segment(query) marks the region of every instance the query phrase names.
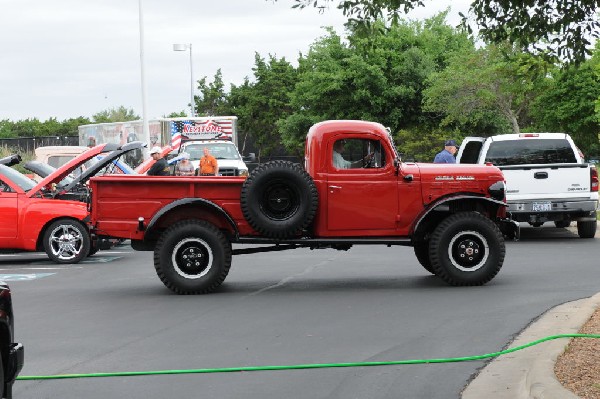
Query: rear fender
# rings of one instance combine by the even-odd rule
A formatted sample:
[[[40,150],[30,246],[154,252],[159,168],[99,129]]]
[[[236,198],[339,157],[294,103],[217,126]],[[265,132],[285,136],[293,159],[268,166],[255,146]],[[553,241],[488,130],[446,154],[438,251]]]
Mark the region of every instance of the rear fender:
[[[239,234],[237,227],[232,217],[218,205],[208,200],[200,198],[181,198],[167,205],[155,214],[145,228],[144,241],[155,241],[163,230],[172,224],[184,219],[196,219],[207,220],[222,230],[226,230],[233,236],[237,237]]]
[[[485,197],[470,195],[453,195],[455,196],[444,197],[435,202],[431,203],[417,219],[412,228],[410,234],[413,238],[413,241],[420,241],[431,232],[439,222],[450,214],[462,211],[477,211],[489,217],[494,221],[497,217],[499,207],[507,207],[506,202]]]

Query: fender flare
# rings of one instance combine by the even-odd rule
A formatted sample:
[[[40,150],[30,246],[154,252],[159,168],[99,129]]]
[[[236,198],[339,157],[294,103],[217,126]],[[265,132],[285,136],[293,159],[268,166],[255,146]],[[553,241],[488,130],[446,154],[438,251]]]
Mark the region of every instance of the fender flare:
[[[144,239],[151,234],[152,234],[155,226],[162,216],[171,211],[181,206],[199,204],[203,205],[217,212],[219,215],[224,217],[231,227],[236,237],[239,236],[239,232],[233,218],[222,208],[218,205],[208,200],[201,198],[182,198],[168,204],[156,212],[145,228]]]
[[[435,209],[439,206],[457,200],[472,199],[480,201],[486,201],[498,205],[506,207],[507,205],[505,202],[486,197],[479,196],[475,195],[452,195],[454,196],[445,197],[438,200],[432,203],[430,203],[426,210],[420,216],[414,224],[410,232],[411,236],[414,236],[415,232],[418,231],[422,221]]]

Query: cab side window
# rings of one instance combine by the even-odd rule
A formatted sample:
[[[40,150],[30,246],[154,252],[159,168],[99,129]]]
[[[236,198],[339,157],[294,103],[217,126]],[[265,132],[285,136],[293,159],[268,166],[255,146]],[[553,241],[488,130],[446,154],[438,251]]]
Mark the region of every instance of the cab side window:
[[[333,144],[332,163],[333,167],[337,169],[372,168],[381,168],[385,166],[385,152],[382,143],[378,140],[350,138],[338,140]]]

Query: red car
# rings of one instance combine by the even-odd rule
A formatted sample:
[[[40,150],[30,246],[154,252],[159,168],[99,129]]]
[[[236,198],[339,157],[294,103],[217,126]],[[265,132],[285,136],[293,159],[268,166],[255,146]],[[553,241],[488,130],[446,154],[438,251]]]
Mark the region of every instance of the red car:
[[[87,223],[89,218],[87,201],[89,194],[85,180],[102,169],[110,168],[110,162],[122,154],[121,148],[114,144],[103,144],[92,148],[73,159],[37,183],[14,169],[0,164],[0,249],[27,251],[45,251],[50,259],[58,263],[76,263],[98,250],[92,241]],[[99,154],[111,152],[76,179],[64,179],[77,167]],[[128,143],[125,147],[131,147],[132,143]]]

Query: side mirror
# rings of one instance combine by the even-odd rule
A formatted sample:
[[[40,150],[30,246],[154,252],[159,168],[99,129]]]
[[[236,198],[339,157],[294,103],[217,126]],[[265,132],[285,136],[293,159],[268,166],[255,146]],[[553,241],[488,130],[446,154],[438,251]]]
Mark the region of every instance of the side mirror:
[[[256,162],[256,158],[255,153],[249,153],[247,156],[243,157],[243,160],[246,162]]]

